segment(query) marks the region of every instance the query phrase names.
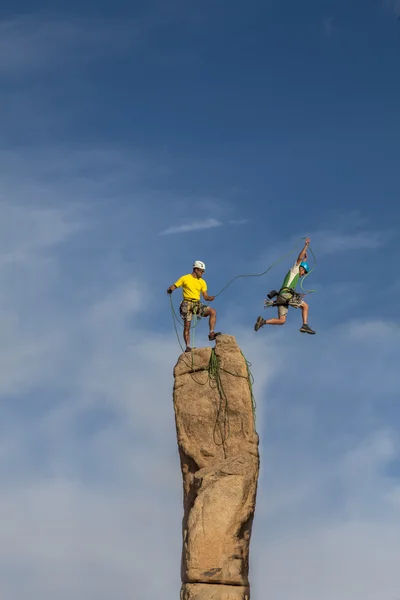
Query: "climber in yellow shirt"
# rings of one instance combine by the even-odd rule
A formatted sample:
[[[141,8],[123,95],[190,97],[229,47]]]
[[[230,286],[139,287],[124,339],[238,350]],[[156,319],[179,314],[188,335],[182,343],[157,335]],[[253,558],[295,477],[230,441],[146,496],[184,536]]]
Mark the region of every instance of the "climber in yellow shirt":
[[[182,287],[183,295],[183,299],[180,305],[180,314],[184,322],[184,327],[183,336],[186,346],[185,352],[189,352],[193,349],[190,346],[190,327],[193,314],[196,314],[197,318],[209,316],[209,340],[213,341],[220,332],[214,332],[216,321],[216,310],[201,303],[200,298],[202,293],[204,300],[210,302],[214,300],[214,296],[207,295],[207,284],[203,278],[203,274],[205,270],[205,264],[201,261],[195,261],[193,265],[193,269],[192,273],[182,276],[172,285],[166,290],[169,295],[177,288]]]

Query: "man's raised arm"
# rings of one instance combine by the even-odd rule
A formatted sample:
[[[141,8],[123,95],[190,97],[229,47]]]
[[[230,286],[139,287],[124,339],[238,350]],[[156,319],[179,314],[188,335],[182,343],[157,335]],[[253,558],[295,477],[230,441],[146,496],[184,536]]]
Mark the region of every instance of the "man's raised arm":
[[[303,260],[304,262],[307,258],[307,250],[310,242],[310,238],[306,238],[305,243],[305,244],[298,257],[296,263],[298,266]]]

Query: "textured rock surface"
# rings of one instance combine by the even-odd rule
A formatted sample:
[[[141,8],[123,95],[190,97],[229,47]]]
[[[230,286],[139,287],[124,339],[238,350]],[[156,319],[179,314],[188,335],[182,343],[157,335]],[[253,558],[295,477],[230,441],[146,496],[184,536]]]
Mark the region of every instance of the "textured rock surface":
[[[249,587],[223,585],[201,584],[183,584],[181,594],[181,600],[249,600],[250,596]]]
[[[217,338],[214,356],[210,347],[199,349],[190,354],[182,354],[175,368],[174,403],[178,442],[183,478],[184,500],[182,570],[182,583],[181,600],[249,600],[250,596],[248,579],[250,534],[254,513],[259,466],[258,437],[254,428],[252,402],[245,360],[232,336],[222,335]],[[213,367],[211,374],[209,369],[210,361]]]

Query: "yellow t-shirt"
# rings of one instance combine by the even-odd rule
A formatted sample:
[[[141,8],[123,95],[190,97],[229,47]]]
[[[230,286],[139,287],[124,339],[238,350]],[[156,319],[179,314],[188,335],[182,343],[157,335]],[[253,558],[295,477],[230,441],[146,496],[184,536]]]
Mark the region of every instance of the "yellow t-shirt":
[[[178,288],[179,287],[183,287],[183,298],[186,300],[193,300],[197,301],[200,300],[200,295],[202,291],[207,292],[207,285],[203,278],[198,279],[189,274],[183,276],[176,281],[174,285]]]

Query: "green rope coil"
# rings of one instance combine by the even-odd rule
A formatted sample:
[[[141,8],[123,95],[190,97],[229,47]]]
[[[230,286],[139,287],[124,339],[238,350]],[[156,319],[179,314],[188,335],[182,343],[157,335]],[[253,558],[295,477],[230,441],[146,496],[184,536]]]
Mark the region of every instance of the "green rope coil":
[[[250,369],[251,363],[247,360],[241,351],[241,354],[245,362],[247,375],[245,376],[230,371],[221,367],[214,348],[212,350],[208,367],[208,372],[211,386],[211,381],[215,381],[215,386],[218,392],[220,401],[217,411],[217,416],[213,433],[215,445],[222,445],[225,453],[224,445],[230,434],[229,423],[229,402],[222,383],[221,376],[221,372],[237,377],[246,379],[248,383],[251,400],[254,428],[256,428],[256,404],[253,392],[253,388],[254,378]],[[222,442],[217,442],[215,434],[218,427]],[[221,414],[222,416],[222,424],[221,421]]]
[[[230,434],[229,423],[229,406],[228,399],[225,393],[221,379],[219,362],[214,349],[212,350],[208,367],[208,373],[211,387],[213,387],[212,382],[215,382],[215,386],[218,392],[219,398],[219,402],[216,419],[213,431],[213,435],[214,443],[218,446],[222,446],[225,458],[226,458],[225,447],[225,443]],[[220,441],[217,441],[217,431],[219,429]]]

